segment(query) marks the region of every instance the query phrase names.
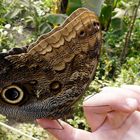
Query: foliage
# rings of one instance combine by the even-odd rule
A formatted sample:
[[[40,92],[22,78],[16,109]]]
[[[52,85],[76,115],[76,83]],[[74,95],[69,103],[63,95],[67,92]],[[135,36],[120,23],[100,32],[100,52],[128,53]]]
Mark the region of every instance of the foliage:
[[[140,9],[138,9],[137,15],[134,21],[134,26],[130,26],[134,17],[134,12],[137,7],[139,0],[132,0],[134,1],[126,0],[106,0],[103,5],[100,15],[100,21],[102,26],[103,34],[103,44],[100,61],[96,75],[95,80],[91,84],[88,91],[86,92],[85,97],[91,94],[91,93],[95,94],[100,91],[101,88],[107,86],[119,86],[122,84],[140,84],[140,59],[139,55],[140,51],[140,39],[139,41],[140,33]],[[66,9],[66,14],[54,13],[59,11],[57,11],[57,3],[63,2],[59,0],[9,0],[1,0],[0,3],[0,51],[5,51],[11,48],[16,47],[22,46],[34,41],[40,35],[48,32],[55,27],[61,24],[68,15],[77,8],[83,6],[83,1],[84,1],[88,8],[88,2],[92,2],[90,0],[79,0],[77,1],[69,0]],[[76,104],[76,108],[74,116],[67,121],[74,126],[83,129],[89,129],[84,118],[82,109],[82,104],[83,100],[80,100],[78,104]],[[21,124],[16,126],[19,129],[27,133],[31,131],[31,135],[42,140],[48,137],[48,135],[34,124],[30,125]],[[0,134],[0,139],[28,139],[18,134],[16,136],[15,133],[8,130],[0,126],[1,133]],[[127,38],[125,37],[132,27],[132,33],[130,34],[130,38],[128,38],[129,43],[128,44],[126,53],[123,63],[120,58],[123,54],[123,49],[125,46]],[[1,118],[1,121],[6,121],[5,119]]]
[[[6,1],[2,1],[0,2],[1,4],[0,5],[2,8],[1,16],[0,21],[0,49],[2,52],[2,49],[7,49],[15,47],[27,45],[27,43],[31,42],[37,38],[38,36],[48,32],[53,28],[63,22],[64,20],[67,16],[60,14],[50,14],[51,9],[50,9],[52,2],[49,3],[49,2],[38,0],[39,1],[28,0],[19,1],[21,0],[15,0],[11,3]],[[5,4],[7,8],[6,9],[2,7],[6,7],[4,6]]]
[[[26,136],[15,131],[8,129],[5,127],[0,127],[0,140],[20,140],[18,139],[23,140],[29,140],[33,139],[30,137],[33,137],[40,140],[44,140],[49,138],[49,136],[43,128],[39,127],[38,128],[36,124],[16,124],[12,127],[16,127],[16,128],[19,132],[20,130],[22,134],[23,132],[29,136],[29,137]],[[6,122],[6,119],[5,118],[1,116],[0,118],[0,122]],[[13,123],[11,122],[7,122],[11,124]]]

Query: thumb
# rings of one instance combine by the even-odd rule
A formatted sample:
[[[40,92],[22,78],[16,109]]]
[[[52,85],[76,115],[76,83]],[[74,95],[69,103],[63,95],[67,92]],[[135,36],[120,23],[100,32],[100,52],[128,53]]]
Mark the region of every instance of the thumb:
[[[43,119],[38,119],[36,120],[38,124],[49,132],[54,136],[59,139],[64,140],[66,140],[66,139],[68,137],[70,138],[68,139],[67,140],[70,140],[72,136],[74,129],[73,127],[63,121],[59,120],[55,120]]]
[[[59,119],[59,123],[55,120],[42,119],[38,119],[37,122],[45,129],[46,129],[59,140],[84,140],[88,139],[89,140],[93,139],[97,139],[98,136],[94,135],[91,133],[87,131],[75,128],[74,128],[65,122],[60,120]],[[52,126],[57,128],[61,128],[60,125],[61,124],[63,128],[64,129],[59,130],[61,129],[57,130],[59,129],[51,129],[50,127],[52,127]],[[49,127],[49,130],[48,128]]]

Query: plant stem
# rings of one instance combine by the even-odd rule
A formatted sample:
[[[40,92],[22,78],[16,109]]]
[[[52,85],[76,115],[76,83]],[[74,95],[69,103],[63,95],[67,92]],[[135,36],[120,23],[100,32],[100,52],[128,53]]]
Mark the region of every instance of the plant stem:
[[[120,62],[122,65],[125,60],[128,50],[128,48],[129,44],[133,29],[134,29],[134,25],[136,20],[137,14],[140,4],[140,0],[139,0],[138,5],[135,7],[134,12],[132,19],[132,21],[130,25],[130,27],[126,35],[125,39],[125,43],[121,53],[120,60]]]
[[[38,139],[33,137],[27,134],[26,134],[23,132],[19,130],[8,125],[2,122],[0,122],[0,125],[8,129],[21,135],[29,138],[33,140],[40,140]]]

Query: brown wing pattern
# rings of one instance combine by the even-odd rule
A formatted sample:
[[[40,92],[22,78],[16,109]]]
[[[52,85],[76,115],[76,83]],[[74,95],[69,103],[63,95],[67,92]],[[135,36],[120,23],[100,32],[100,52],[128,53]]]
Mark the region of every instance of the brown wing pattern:
[[[64,69],[66,64],[66,63],[70,62],[75,56],[76,55],[81,53],[81,51],[85,51],[85,53],[92,44],[92,47],[95,41],[98,36],[99,35],[95,35],[95,37],[90,39],[89,37],[87,41],[82,41],[82,37],[84,37],[86,33],[86,30],[92,28],[93,24],[98,22],[98,19],[94,13],[85,9],[84,10],[80,9],[79,9],[72,14],[61,27],[59,27],[53,31],[44,36],[37,41],[35,46],[30,49],[29,48],[28,54],[33,55],[37,53],[38,54],[45,59],[50,62],[50,63],[54,69],[55,70],[60,71]]]
[[[84,8],[80,8],[74,12],[72,13],[74,14],[70,15],[60,27],[54,29],[50,32],[46,34],[41,35],[36,42],[35,42],[31,44],[30,45],[28,49],[28,51],[38,44],[40,41],[48,37],[57,31],[63,28],[63,26],[64,26],[70,22],[71,21],[77,16],[81,13],[85,11],[88,11],[88,9]]]
[[[75,11],[64,23],[64,24],[47,34],[42,36],[34,43],[27,48],[26,46],[24,53],[20,49],[20,53],[16,53],[19,51],[15,51],[11,54],[8,53],[4,54],[0,54],[0,91],[1,95],[0,102],[0,113],[14,119],[18,120],[27,121],[39,118],[43,118],[58,119],[63,117],[69,114],[71,108],[78,99],[83,95],[95,73],[97,66],[101,44],[101,33],[100,28],[99,21],[94,12],[92,12],[84,8]]]

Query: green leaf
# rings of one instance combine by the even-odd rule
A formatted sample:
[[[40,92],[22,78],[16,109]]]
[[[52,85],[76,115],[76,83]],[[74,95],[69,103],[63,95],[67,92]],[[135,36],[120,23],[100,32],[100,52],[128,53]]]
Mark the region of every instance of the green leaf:
[[[119,30],[117,29],[121,30],[126,31],[127,26],[125,24],[123,20],[124,19],[118,18],[114,18],[113,20],[112,18],[111,24],[111,28],[112,26],[113,30]]]
[[[22,9],[17,8],[15,9],[14,9],[7,14],[6,16],[10,18],[11,19],[15,18],[21,11]]]
[[[49,14],[47,17],[47,21],[55,26],[62,24],[63,21],[64,23],[64,19],[65,20],[67,16],[66,16],[62,14]]]
[[[51,31],[52,28],[50,24],[49,26],[49,24],[45,22],[39,25],[40,32],[40,36],[41,35],[50,31]]]
[[[82,3],[81,0],[76,0],[76,3],[75,0],[69,0],[68,2],[67,11],[66,9],[66,14],[69,15],[78,8],[82,7]]]
[[[102,9],[100,16],[100,21],[102,26],[106,29],[111,19],[112,13],[112,6],[108,5],[105,5]]]

